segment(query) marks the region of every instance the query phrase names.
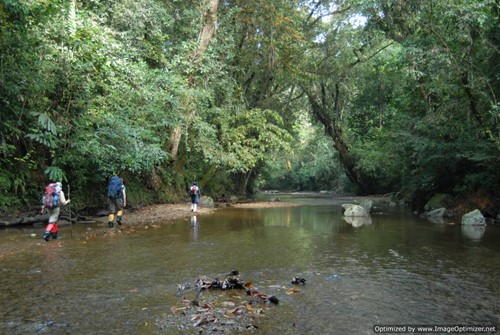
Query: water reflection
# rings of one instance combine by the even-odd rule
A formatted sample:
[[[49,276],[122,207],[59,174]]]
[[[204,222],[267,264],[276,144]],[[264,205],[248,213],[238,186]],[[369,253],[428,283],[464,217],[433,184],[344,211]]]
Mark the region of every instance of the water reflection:
[[[429,222],[437,224],[445,224],[445,221],[443,217],[433,216],[428,216],[427,219]]]
[[[462,225],[462,234],[467,238],[473,240],[480,240],[484,235],[486,230],[486,226],[482,225]]]
[[[197,241],[198,240],[199,226],[198,222],[197,217],[196,215],[192,215],[191,218],[190,223],[191,221],[191,236],[193,241]]]
[[[363,225],[367,225],[372,224],[372,220],[370,216],[366,217],[343,217],[343,218],[346,222],[350,224],[354,227],[360,227]]]
[[[251,281],[258,290],[280,298],[280,305],[267,311],[257,320],[259,328],[251,334],[372,334],[374,324],[500,324],[500,279],[497,274],[500,267],[500,227],[467,227],[459,225],[435,225],[412,216],[407,210],[383,208],[358,230],[359,223],[343,218],[339,203],[323,197],[316,202],[315,198],[307,199],[307,206],[286,208],[250,209],[227,208],[210,215],[195,216],[153,229],[88,241],[75,238],[43,243],[30,237],[34,230],[0,230],[0,309],[3,314],[0,323],[0,333],[11,334],[39,333],[112,334],[198,334],[200,329],[187,327],[179,330],[180,321],[161,328],[157,325],[169,315],[171,306],[182,306],[182,297],[177,296],[177,284],[192,283],[200,275],[215,278],[238,268],[244,281]],[[304,277],[307,281],[296,294],[287,294],[293,276]],[[76,237],[92,226],[74,225]],[[213,298],[208,291],[200,297],[203,303]],[[300,200],[280,195],[281,200]],[[70,236],[63,226],[61,236]],[[193,299],[189,290],[185,298]]]

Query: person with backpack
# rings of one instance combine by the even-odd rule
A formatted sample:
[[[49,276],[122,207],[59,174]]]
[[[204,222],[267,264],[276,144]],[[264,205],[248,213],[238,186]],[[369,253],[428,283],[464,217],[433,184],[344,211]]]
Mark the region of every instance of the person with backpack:
[[[191,198],[191,212],[196,212],[198,203],[199,203],[199,199],[201,195],[200,188],[197,183],[198,182],[193,182],[189,189],[189,193]]]
[[[45,229],[43,237],[44,241],[49,241],[49,238],[52,237],[52,239],[57,239],[58,231],[58,226],[57,222],[60,214],[60,205],[66,205],[71,202],[68,198],[66,201],[65,195],[62,189],[62,182],[51,182],[46,186],[44,195],[42,199],[42,206],[41,213],[44,214],[46,209],[48,211],[49,217],[48,223]]]
[[[116,215],[116,221],[120,226],[122,223],[123,209],[126,205],[126,195],[125,186],[122,179],[117,176],[112,176],[108,184],[108,196],[110,209],[110,213],[108,217],[108,224],[109,228],[114,228],[114,220]]]

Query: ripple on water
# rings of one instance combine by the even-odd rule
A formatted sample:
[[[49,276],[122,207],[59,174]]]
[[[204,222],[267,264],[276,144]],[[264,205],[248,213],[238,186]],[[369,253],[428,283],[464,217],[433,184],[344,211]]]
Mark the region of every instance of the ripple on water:
[[[196,235],[190,223],[185,221],[134,234],[123,234],[87,242],[69,239],[53,244],[41,244],[13,232],[11,238],[0,239],[0,250],[10,250],[1,254],[0,283],[0,309],[3,314],[0,333],[13,334],[38,333],[94,333],[97,328],[101,333],[180,334],[195,334],[200,330],[190,324],[181,330],[172,317],[171,307],[179,304],[182,297],[177,295],[177,284],[195,281],[200,274],[213,278],[238,268],[244,281],[251,281],[260,291],[278,296],[280,304],[274,308],[265,309],[257,318],[259,329],[241,331],[256,334],[282,333],[287,334],[373,334],[374,324],[500,324],[500,293],[498,232],[487,229],[481,240],[467,241],[458,227],[444,227],[421,223],[410,215],[385,213],[376,217],[370,226],[353,227],[343,220],[338,206],[327,203],[329,199],[321,199],[321,205],[256,211],[231,209],[218,211],[210,216],[198,216]],[[298,292],[287,294],[293,276],[305,277],[307,284],[297,286]],[[27,243],[16,248],[14,243]],[[81,228],[75,225],[75,233]]]

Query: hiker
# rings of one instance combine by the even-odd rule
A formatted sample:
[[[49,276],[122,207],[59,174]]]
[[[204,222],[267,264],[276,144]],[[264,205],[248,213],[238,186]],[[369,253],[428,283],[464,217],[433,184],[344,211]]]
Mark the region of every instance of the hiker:
[[[122,179],[117,176],[112,176],[109,182],[108,187],[108,196],[110,209],[110,213],[108,217],[108,224],[109,228],[114,228],[114,220],[116,215],[116,221],[120,226],[122,223],[123,209],[126,205],[126,197],[125,186]]]
[[[49,241],[49,238],[52,237],[52,239],[57,239],[58,231],[58,226],[57,222],[60,214],[60,205],[66,205],[71,201],[68,199],[66,200],[64,192],[62,190],[62,182],[51,182],[46,186],[45,193],[42,199],[42,204],[41,213],[44,214],[46,209],[47,209],[49,215],[49,219],[43,237],[44,241]]]
[[[191,212],[196,212],[198,203],[199,203],[199,199],[201,195],[200,189],[197,183],[198,182],[193,182],[189,190],[189,193],[191,197]]]

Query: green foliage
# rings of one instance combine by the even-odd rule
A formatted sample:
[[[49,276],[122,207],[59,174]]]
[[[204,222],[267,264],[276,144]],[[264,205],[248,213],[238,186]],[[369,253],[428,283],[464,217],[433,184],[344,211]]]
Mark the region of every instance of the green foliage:
[[[58,182],[67,181],[66,175],[64,174],[63,170],[56,166],[48,166],[44,171],[45,174],[50,181],[54,181]]]
[[[357,163],[358,169],[368,176],[374,177],[379,190],[402,190],[410,194],[417,192],[465,192],[477,189],[493,190],[498,184],[498,178],[491,167],[498,166],[498,131],[498,123],[487,111],[496,104],[495,71],[487,70],[497,56],[490,38],[491,24],[496,21],[492,1],[467,2],[461,1],[452,2],[446,1],[433,4],[421,2],[406,2],[396,6],[376,1],[380,7],[377,13],[369,3],[364,14],[369,18],[366,28],[373,32],[379,29],[385,32],[387,37],[399,42],[368,62],[357,67],[359,93],[355,96],[344,123],[351,143],[358,158]]]
[[[269,153],[280,151],[284,146],[284,141],[288,135],[286,131],[281,128],[282,122],[278,114],[269,110],[251,109],[253,110],[242,110],[229,116],[229,120],[225,120],[221,122],[220,133],[220,137],[223,151],[227,153],[225,156],[225,165],[229,168],[229,172],[245,172],[255,167],[258,162],[266,158]]]
[[[343,164],[362,177],[377,191],[465,191],[479,188],[494,189],[499,183],[497,170],[500,135],[499,101],[498,7],[496,0],[466,1],[395,1],[376,0],[307,2],[278,0],[266,1],[228,1],[220,3],[215,34],[207,50],[199,54],[203,1],[115,0],[69,1],[0,1],[0,186],[0,210],[34,203],[46,178],[69,182],[79,207],[104,201],[89,190],[100,189],[110,174],[123,174],[129,178],[131,202],[174,201],[183,197],[185,185],[195,179],[203,183],[203,191],[212,193],[243,192],[260,187],[311,190],[349,190]],[[309,123],[307,116],[315,100],[323,105],[322,115]],[[367,20],[366,25],[354,25],[351,20],[361,13]],[[173,133],[181,127],[180,143],[175,147]]]
[[[297,161],[292,163],[294,180],[296,180],[298,189],[308,191],[333,190],[340,191],[342,187],[339,182],[343,174],[343,170],[340,164],[337,153],[334,149],[330,139],[315,136],[310,138],[306,138],[307,143],[296,156]]]
[[[257,183],[259,188],[267,189],[317,191],[325,190],[346,191],[350,186],[344,182],[344,172],[336,152],[333,147],[331,139],[325,137],[319,130],[319,126],[311,124],[304,116],[297,123],[294,129],[295,136],[295,140],[290,151],[285,155],[281,154],[266,160],[264,167],[261,171]]]
[[[10,192],[14,187],[12,180],[14,180],[14,176],[5,171],[0,171],[0,213],[8,212],[10,208],[14,208],[20,205],[21,202],[20,199],[15,192]]]

